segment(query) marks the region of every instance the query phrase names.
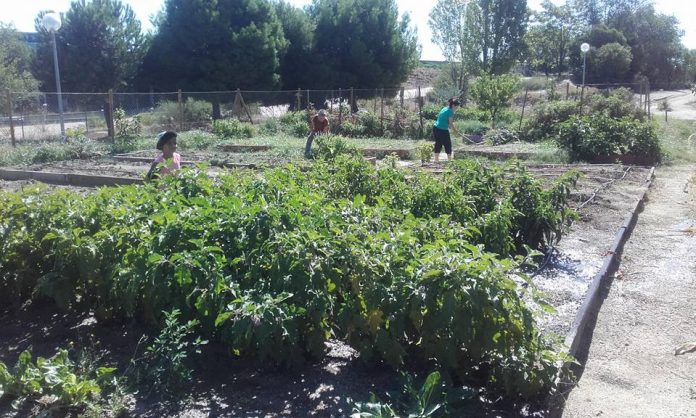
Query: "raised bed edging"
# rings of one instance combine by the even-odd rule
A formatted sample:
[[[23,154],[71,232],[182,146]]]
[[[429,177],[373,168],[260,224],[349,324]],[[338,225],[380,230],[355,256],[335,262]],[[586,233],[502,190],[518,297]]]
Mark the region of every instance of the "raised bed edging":
[[[50,184],[67,185],[79,187],[88,187],[111,186],[135,184],[141,184],[144,180],[136,178],[90,175],[71,173],[59,173],[35,171],[4,169],[0,169],[0,178],[11,181],[22,180],[33,180]]]
[[[219,147],[224,151],[229,152],[258,152],[267,151],[272,149],[275,147],[272,145],[252,145],[230,144],[224,144]]]
[[[580,346],[584,339],[588,324],[593,316],[597,313],[602,304],[601,290],[610,286],[613,281],[612,275],[618,268],[625,243],[629,239],[637,221],[639,212],[642,208],[654,177],[655,167],[653,166],[647,176],[643,190],[616,233],[612,245],[604,258],[604,262],[590,284],[583,302],[578,311],[569,331],[566,335],[564,343],[568,348],[568,352],[573,358],[577,358]],[[563,397],[564,393],[557,392],[551,395],[548,400],[549,409],[553,413],[549,416],[556,417],[563,411],[560,407],[564,402],[559,396]],[[574,386],[574,382],[566,379],[559,384]],[[568,370],[573,367],[576,363],[564,363],[563,367]]]

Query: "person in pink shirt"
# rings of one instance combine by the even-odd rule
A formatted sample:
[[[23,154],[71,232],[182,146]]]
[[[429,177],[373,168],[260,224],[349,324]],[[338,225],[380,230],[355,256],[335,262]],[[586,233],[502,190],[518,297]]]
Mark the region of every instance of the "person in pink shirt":
[[[157,135],[157,149],[162,151],[162,154],[155,158],[147,175],[148,180],[158,176],[162,176],[170,174],[181,168],[181,158],[180,154],[176,153],[177,141],[176,142],[177,134],[173,131],[165,131]]]

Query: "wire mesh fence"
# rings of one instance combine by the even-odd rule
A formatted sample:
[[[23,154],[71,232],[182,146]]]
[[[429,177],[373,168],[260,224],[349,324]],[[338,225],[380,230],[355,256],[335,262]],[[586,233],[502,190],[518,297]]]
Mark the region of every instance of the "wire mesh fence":
[[[429,105],[444,105],[444,98],[438,96],[432,88],[408,88],[347,89],[263,91],[166,92],[106,93],[62,93],[63,115],[58,113],[58,95],[54,93],[7,93],[8,99],[5,105],[0,105],[0,142],[26,143],[34,141],[56,140],[61,138],[61,119],[65,136],[82,135],[95,139],[116,136],[120,118],[131,120],[137,116],[143,135],[152,135],[167,129],[182,131],[197,129],[210,130],[213,120],[234,118],[259,126],[276,123],[291,112],[304,112],[306,121],[319,109],[325,109],[329,114],[333,130],[350,132],[359,122],[371,124],[370,132],[379,132],[389,136],[409,135],[415,137],[427,136],[429,119],[424,120],[422,109]],[[630,85],[586,85],[584,89],[574,85],[560,83],[554,91],[534,92],[526,90],[516,98],[522,108],[533,106],[534,102],[552,95],[559,100],[583,100],[600,91],[622,87],[633,89],[635,105],[649,112],[650,88],[645,83]]]

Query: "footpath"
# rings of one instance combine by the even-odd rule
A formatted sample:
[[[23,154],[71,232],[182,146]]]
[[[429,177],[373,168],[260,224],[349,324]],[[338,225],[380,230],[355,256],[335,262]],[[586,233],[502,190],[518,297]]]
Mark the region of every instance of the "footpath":
[[[626,244],[620,266],[597,316],[595,327],[587,341],[585,354],[578,360],[586,367],[580,372],[578,384],[568,395],[562,415],[567,418],[586,417],[696,417],[696,351],[675,355],[677,351],[689,351],[692,347],[687,343],[696,343],[696,167],[690,166],[658,167],[654,182],[631,237]]]

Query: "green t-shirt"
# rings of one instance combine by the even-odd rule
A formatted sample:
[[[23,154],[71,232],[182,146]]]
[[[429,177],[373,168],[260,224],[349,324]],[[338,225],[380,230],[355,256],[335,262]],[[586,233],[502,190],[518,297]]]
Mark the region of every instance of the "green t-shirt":
[[[442,109],[438,114],[437,119],[434,125],[437,128],[443,130],[449,130],[449,118],[454,117],[454,112],[451,107],[447,106]]]

